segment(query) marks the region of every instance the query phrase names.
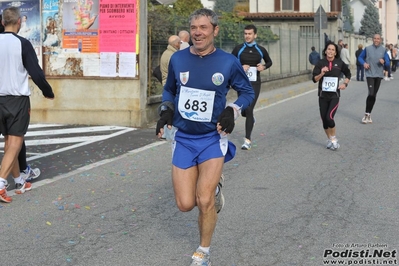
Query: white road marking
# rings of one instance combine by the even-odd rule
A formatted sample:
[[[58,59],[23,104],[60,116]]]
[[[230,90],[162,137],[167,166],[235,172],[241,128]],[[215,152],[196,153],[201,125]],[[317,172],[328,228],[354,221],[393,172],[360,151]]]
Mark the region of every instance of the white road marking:
[[[25,136],[28,137],[47,136],[49,138],[41,139],[29,139],[25,140],[26,146],[48,145],[67,144],[74,144],[44,153],[29,153],[34,155],[26,159],[30,161],[34,160],[69,150],[96,142],[101,141],[136,130],[138,128],[133,128],[117,126],[93,126],[91,127],[81,127],[58,129],[44,130],[28,131]],[[57,137],[57,135],[79,134],[83,134],[99,132],[106,132],[109,131],[117,131],[104,135],[65,137]],[[28,127],[31,129],[38,129],[42,128],[64,126],[59,124],[35,124]],[[4,149],[4,137],[0,142],[0,148]],[[4,153],[3,149],[0,153]]]
[[[113,162],[131,155],[134,154],[162,145],[166,143],[171,143],[167,141],[158,141],[153,143],[152,143],[143,147],[133,150],[130,151],[117,157],[100,161],[87,165],[84,166],[72,171],[65,174],[59,175],[52,178],[44,179],[37,181],[34,182],[33,187],[34,188],[40,187],[57,181],[63,179],[76,175],[77,175],[85,171],[87,171],[105,164]],[[9,196],[14,196],[15,194],[16,196],[14,188],[13,190],[6,191]]]
[[[29,157],[28,156],[27,161],[31,161],[40,158],[48,156],[62,152],[73,149],[93,143],[99,141],[111,138],[120,135],[124,134],[131,131],[135,130],[136,129],[129,128],[125,128],[125,129],[108,135],[102,136],[98,138],[94,138],[94,137],[90,140],[89,140],[69,146],[58,149],[45,153],[34,156]]]

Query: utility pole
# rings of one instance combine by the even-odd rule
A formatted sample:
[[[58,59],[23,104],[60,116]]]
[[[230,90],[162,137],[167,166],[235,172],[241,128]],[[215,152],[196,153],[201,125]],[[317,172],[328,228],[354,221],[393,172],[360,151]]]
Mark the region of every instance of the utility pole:
[[[327,29],[327,15],[322,6],[323,5],[320,5],[315,14],[314,18],[315,28],[318,28],[319,30],[319,51],[321,59],[322,57],[322,39],[323,41],[322,29]]]

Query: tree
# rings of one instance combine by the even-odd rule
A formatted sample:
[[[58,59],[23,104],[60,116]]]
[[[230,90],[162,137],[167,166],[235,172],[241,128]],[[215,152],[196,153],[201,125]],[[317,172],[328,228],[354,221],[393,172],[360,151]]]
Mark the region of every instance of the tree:
[[[174,4],[172,13],[174,17],[175,26],[177,31],[184,29],[187,30],[189,26],[189,15],[194,11],[198,9],[203,8],[203,5],[200,0],[177,0]]]
[[[381,34],[382,30],[379,20],[379,14],[377,8],[370,3],[368,3],[366,8],[361,21],[361,26],[359,30],[359,34],[367,37],[372,38],[374,34]]]
[[[352,13],[351,10],[350,3],[349,5],[350,0],[343,0],[342,3],[343,16],[345,21],[344,22],[344,29],[346,32],[353,33],[354,28],[353,24],[354,22],[354,18]]]
[[[165,5],[152,5],[149,0],[148,5],[148,25],[150,25],[151,30],[151,34],[150,36],[152,43],[166,43],[170,35],[177,34],[179,30],[184,29],[188,29],[189,24],[188,19],[190,14],[195,10],[203,7],[203,6],[200,0],[177,0],[172,7]]]
[[[237,0],[215,0],[215,2],[214,11],[219,15],[223,14],[222,13],[222,12],[231,13],[233,10],[237,2]]]
[[[173,7],[174,13],[179,16],[186,17],[187,23],[188,26],[188,18],[190,14],[194,11],[198,9],[203,8],[203,5],[200,0],[178,0],[174,3]]]
[[[253,22],[244,20],[244,17],[240,16],[235,13],[222,12],[219,21],[219,33],[215,41],[217,46],[221,47],[230,46],[235,46],[235,45],[243,42],[243,34],[245,25],[253,24]],[[261,43],[265,43],[278,40],[280,38],[272,32],[268,27],[257,27],[257,42]]]
[[[163,43],[167,42],[170,35],[175,34],[173,31],[174,27],[172,16],[172,10],[166,6],[160,5],[154,6],[151,4],[149,4],[148,9],[148,22],[147,22],[149,26],[151,43],[155,43],[159,42]]]

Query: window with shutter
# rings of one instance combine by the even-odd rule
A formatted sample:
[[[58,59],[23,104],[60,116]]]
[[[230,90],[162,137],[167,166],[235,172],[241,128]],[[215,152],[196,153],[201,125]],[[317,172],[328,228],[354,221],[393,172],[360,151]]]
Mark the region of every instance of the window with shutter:
[[[294,11],[300,11],[300,0],[294,0]]]
[[[281,10],[283,10],[292,11],[293,9],[293,0],[281,0],[282,4],[282,6]]]
[[[330,0],[331,12],[340,12],[342,11],[342,7],[341,0]]]
[[[275,0],[274,3],[274,7],[275,11],[281,11],[281,7],[280,2],[282,0]]]

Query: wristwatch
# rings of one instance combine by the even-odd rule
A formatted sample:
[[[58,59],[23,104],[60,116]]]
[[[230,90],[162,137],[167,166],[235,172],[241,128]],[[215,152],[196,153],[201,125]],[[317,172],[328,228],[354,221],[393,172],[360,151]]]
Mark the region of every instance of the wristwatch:
[[[348,83],[344,83],[345,87],[349,86],[348,85]]]

